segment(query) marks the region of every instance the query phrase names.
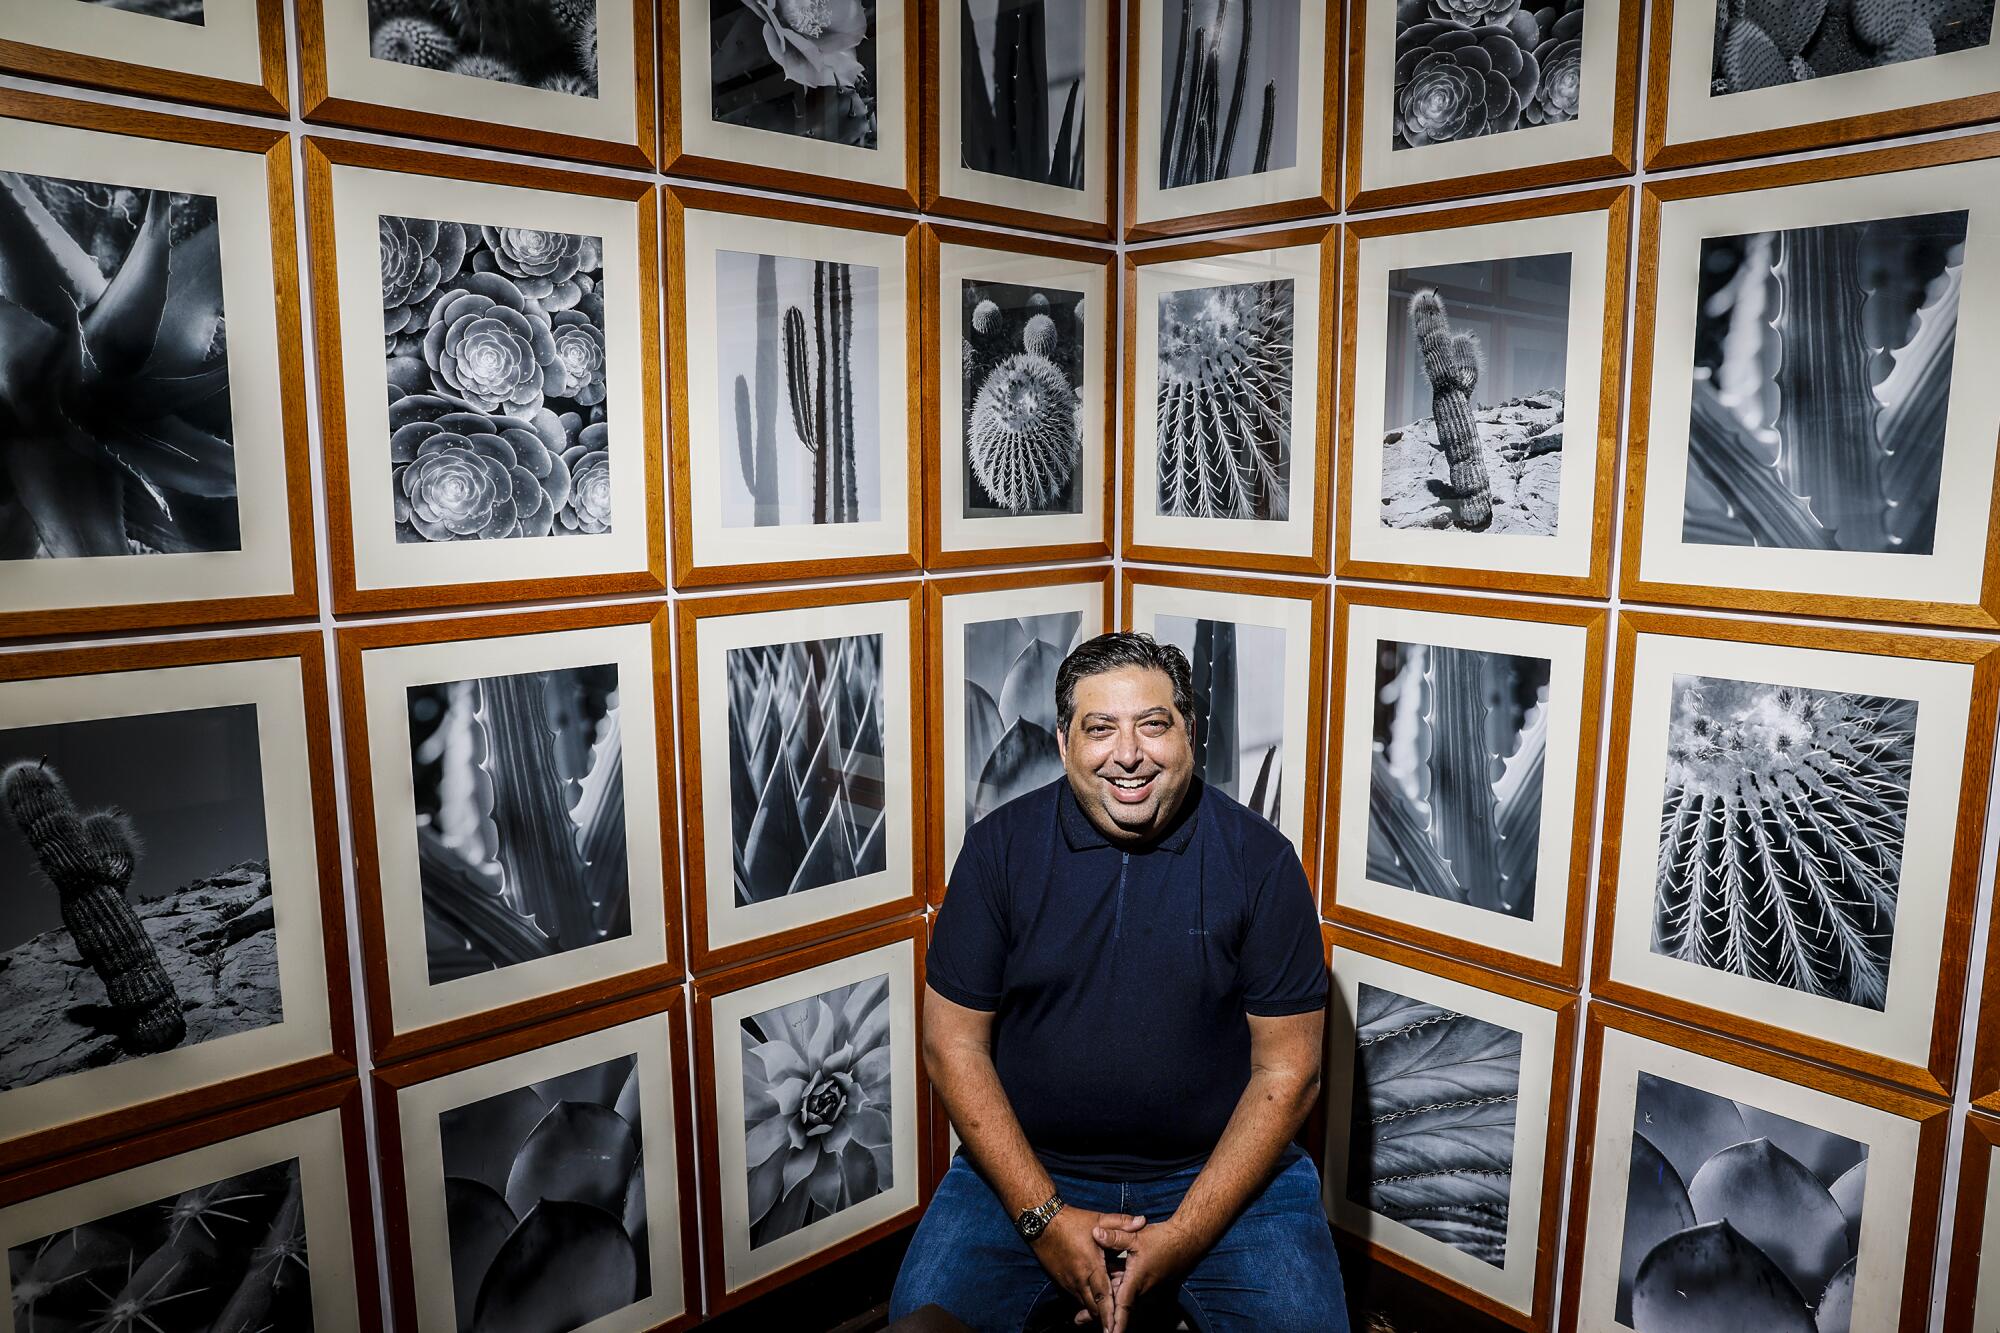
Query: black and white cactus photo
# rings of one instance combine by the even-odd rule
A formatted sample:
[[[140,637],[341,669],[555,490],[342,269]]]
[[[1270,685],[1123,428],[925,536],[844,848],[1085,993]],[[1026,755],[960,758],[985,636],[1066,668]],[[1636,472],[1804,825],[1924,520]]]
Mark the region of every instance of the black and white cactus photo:
[[[709,40],[713,118],[718,122],[866,149],[878,147],[877,0],[710,0]]]
[[[1081,0],[959,0],[960,158],[965,168],[1077,191],[1083,189],[1087,95],[1085,84],[1086,4]]]
[[[1723,0],[1717,7],[1712,52],[1711,96],[1722,96],[1854,73],[1983,47],[1991,43],[1995,0]]]
[[[963,516],[969,518],[1080,513],[1081,429],[1086,305],[1083,293],[1056,288],[967,280],[962,282],[961,359],[965,474]]]
[[[1278,627],[1205,618],[1158,615],[1152,630],[1160,642],[1178,647],[1189,656],[1193,671],[1195,775],[1217,787],[1277,825],[1280,816],[1287,730],[1285,711],[1286,632]]]
[[[1300,42],[1300,0],[1162,0],[1158,187],[1163,190],[1291,168],[1297,161]]]
[[[1285,522],[1291,515],[1292,392],[1295,348],[1293,279],[1282,279],[1165,292],[1159,297],[1156,400],[1158,515]]]
[[[89,2],[128,12],[195,25],[203,25],[205,21],[204,0],[89,0]]]
[[[596,98],[599,92],[598,5],[615,0],[368,0],[370,55],[375,59],[472,78],[533,88],[570,96]]]

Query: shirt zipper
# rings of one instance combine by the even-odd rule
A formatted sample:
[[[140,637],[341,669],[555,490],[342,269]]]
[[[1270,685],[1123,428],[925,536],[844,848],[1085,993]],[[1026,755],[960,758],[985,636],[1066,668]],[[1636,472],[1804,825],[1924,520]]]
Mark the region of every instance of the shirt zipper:
[[[1121,865],[1117,892],[1114,904],[1114,945],[1122,940],[1122,912],[1130,855],[1128,851],[1121,851]]]

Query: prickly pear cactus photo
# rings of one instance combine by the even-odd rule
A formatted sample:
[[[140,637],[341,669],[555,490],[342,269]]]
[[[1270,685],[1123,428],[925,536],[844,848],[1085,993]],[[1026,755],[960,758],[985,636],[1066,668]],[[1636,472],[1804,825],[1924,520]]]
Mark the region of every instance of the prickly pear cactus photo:
[[[963,518],[1081,513],[1081,399],[1084,363],[1085,305],[1083,293],[1054,288],[969,280],[962,283],[961,361],[964,446]]]
[[[1298,144],[1297,104],[1300,78],[1300,0],[1162,0],[1160,139],[1158,187],[1162,190],[1291,168],[1296,164]]]
[[[1723,96],[1863,71],[1983,47],[1991,41],[1995,0],[1718,0],[1713,44],[1711,96]]]

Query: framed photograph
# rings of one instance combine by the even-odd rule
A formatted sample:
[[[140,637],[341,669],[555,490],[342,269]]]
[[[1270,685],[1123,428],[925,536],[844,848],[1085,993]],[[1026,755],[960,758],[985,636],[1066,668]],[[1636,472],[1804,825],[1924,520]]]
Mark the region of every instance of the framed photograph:
[[[2000,1144],[2000,1120],[1974,1111],[1967,1116],[1962,1150],[1959,1160],[1959,1187],[1957,1211],[1951,1238],[1943,1333],[1980,1333],[2000,1321],[2000,1158],[1993,1149]]]
[[[2000,380],[1983,373],[2000,335],[2000,133],[1769,168],[1700,176],[1646,186],[1643,204],[1622,582],[1625,599],[1995,629],[2000,623],[2000,571],[1993,440],[2000,427]]]
[[[1117,129],[1114,115],[1120,6],[1117,0],[923,0],[927,49],[924,84],[926,139],[922,204],[924,212],[1105,240],[1113,238]]]
[[[308,121],[651,170],[657,136],[655,116],[654,6],[651,0],[524,0],[520,3],[439,3],[421,0],[298,0],[302,114]]]
[[[678,604],[682,791],[686,838],[691,969],[698,973],[921,908],[924,896],[916,874],[924,834],[925,708],[922,688],[923,606],[921,584],[913,581],[681,600]]]
[[[1264,817],[1291,841],[1310,880],[1317,872],[1325,688],[1327,587],[1322,584],[1126,567],[1122,573],[1122,626],[1180,648],[1191,661],[1195,697],[1194,758],[1196,775]]]
[[[1329,1218],[1363,1244],[1370,1258],[1397,1268],[1520,1330],[1544,1329],[1552,1310],[1569,1100],[1580,1000],[1568,994],[1339,929],[1331,942],[1336,992],[1329,1012],[1324,1193]]]
[[[347,613],[499,601],[664,590],[656,195],[641,182],[314,138],[304,145],[336,610]]]
[[[289,140],[276,130],[175,117],[0,88],[0,281],[10,313],[0,361],[0,570],[0,638],[310,616],[317,607]],[[126,20],[126,11],[62,0],[31,7],[37,15],[72,8]]]
[[[1133,6],[1128,21],[1124,228],[1128,241],[1337,213],[1338,134],[1340,116],[1342,4],[1318,0],[1258,0],[1238,6],[1222,0],[1167,0]]]
[[[912,220],[745,196],[671,188],[666,192],[675,582],[683,587],[844,574],[916,571],[920,566],[922,470],[909,462],[924,419],[920,396],[911,392],[923,343],[919,240]]]
[[[1592,993],[1949,1097],[1955,1084],[1972,909],[1979,874],[1994,730],[1990,702],[2000,681],[2000,648],[1995,643],[1644,614],[1620,614]]]
[[[294,633],[0,655],[0,799],[7,815],[0,839],[0,881],[11,886],[0,935],[0,1170],[277,1093],[351,1070],[354,1053],[322,645],[317,633]]]
[[[922,397],[926,413],[924,470],[925,566],[935,569],[1027,560],[1107,558],[1111,553],[1113,400],[1115,256],[1107,251],[928,224],[921,229],[927,350]]]
[[[377,1060],[391,1060],[674,980],[680,975],[678,849],[666,676],[669,630],[666,610],[653,602],[595,608],[381,624],[337,632],[371,1033]]]
[[[1334,788],[1325,843],[1324,900],[1329,919],[1550,984],[1574,988],[1580,974],[1608,614],[1603,608],[1341,587],[1334,597]]]
[[[1123,530],[1125,559],[1326,575],[1328,510],[1333,474],[1330,392],[1333,373],[1334,289],[1339,228],[1323,226],[1129,252],[1125,288]]]
[[[1836,1333],[1914,1333],[1926,1327],[1949,1107],[1837,1071],[1758,1051],[1688,1028],[1593,1002],[1588,1013],[1562,1310],[1562,1333],[1750,1326]]]
[[[1642,4],[1637,0],[1355,0],[1349,38],[1346,199],[1348,209],[1379,208],[1570,183],[1629,173],[1633,167]]]
[[[1608,592],[1631,191],[1614,189],[1356,223],[1347,229],[1342,319],[1341,437],[1353,446],[1340,451],[1335,567],[1339,575],[1600,597]]]
[[[288,113],[284,0],[41,0],[7,5],[0,15],[0,71],[106,90],[276,116]]]
[[[919,6],[900,0],[830,0],[801,8],[782,0],[660,0],[663,77],[662,170],[670,174],[914,210],[919,194],[920,65]]]
[[[556,1018],[547,1024],[378,1068],[373,1080],[395,1325],[421,1333],[461,1333],[498,1326],[545,1330],[589,1328],[593,1333],[679,1333],[700,1319],[685,1006],[679,986]]]
[[[1856,13],[1836,5],[1708,6],[1693,0],[1657,0],[1652,9],[1646,136],[1647,165],[1657,169],[1833,146],[1968,125],[2000,116],[2000,49],[1993,46],[1994,0],[1976,0]]]
[[[8,1256],[0,1281],[16,1329],[121,1328],[381,1330],[367,1152],[359,1085],[351,1078],[62,1161],[0,1181],[0,1245]]]
[[[702,1203],[706,1289],[711,1313],[728,1310],[909,1224],[919,1205],[929,1087],[918,1052],[924,984],[921,916],[695,981],[694,1022],[701,1109]]]
[[[928,733],[938,748],[929,783],[930,850],[924,887],[929,902],[941,902],[968,828],[999,807],[1063,775],[1055,707],[1055,677],[1063,659],[1075,648],[1113,625],[1111,567],[1102,567],[985,575],[927,581]]]

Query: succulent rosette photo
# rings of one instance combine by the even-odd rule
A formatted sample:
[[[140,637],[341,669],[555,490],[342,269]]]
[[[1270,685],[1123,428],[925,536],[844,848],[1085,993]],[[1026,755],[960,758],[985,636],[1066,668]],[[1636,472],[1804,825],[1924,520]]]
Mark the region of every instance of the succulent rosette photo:
[[[1518,0],[1400,0],[1397,15],[1394,148],[1401,149],[1458,141],[1576,119],[1581,99],[1583,0],[1559,0],[1534,6]]]

